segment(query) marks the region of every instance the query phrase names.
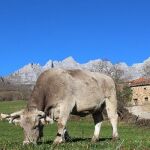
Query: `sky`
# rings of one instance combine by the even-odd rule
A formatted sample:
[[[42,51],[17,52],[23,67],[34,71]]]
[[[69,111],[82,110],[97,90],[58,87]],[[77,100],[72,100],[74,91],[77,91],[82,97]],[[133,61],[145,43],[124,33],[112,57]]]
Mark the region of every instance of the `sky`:
[[[125,62],[130,65],[141,62],[150,57],[150,0],[0,0],[0,76],[4,76],[9,74],[29,63],[39,63],[43,66],[49,59],[54,60],[62,60],[67,57],[71,56],[80,63],[84,63],[94,59],[106,59],[111,61],[112,63]]]

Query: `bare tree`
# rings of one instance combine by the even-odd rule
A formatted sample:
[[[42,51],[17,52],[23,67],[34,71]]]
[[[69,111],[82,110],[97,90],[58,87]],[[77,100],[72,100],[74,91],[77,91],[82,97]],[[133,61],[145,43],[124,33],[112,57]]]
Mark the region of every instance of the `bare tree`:
[[[112,67],[112,71],[111,76],[115,81],[117,83],[124,81],[124,73],[125,73],[123,69],[118,65],[120,64],[117,64]]]
[[[143,72],[142,73],[145,78],[150,78],[150,61],[148,61],[144,63],[142,70]]]
[[[95,64],[93,64],[91,71],[95,72],[99,72],[109,75],[111,75],[113,65],[112,65],[110,61],[103,60],[105,61],[102,60],[100,61]]]
[[[108,75],[112,77],[115,81],[117,83],[122,81],[124,76],[124,71],[120,66],[119,64],[113,65],[110,61],[104,60],[105,61],[100,61],[92,66],[92,67],[91,71],[96,72],[100,72]]]

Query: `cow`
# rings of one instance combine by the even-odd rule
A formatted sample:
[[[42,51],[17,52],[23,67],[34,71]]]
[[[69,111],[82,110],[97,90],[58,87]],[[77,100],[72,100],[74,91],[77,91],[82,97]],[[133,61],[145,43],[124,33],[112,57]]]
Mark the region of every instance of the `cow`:
[[[68,137],[68,133],[66,129],[66,124],[69,118],[70,114],[79,116],[83,117],[87,115],[91,114],[93,118],[95,126],[94,134],[91,141],[95,142],[99,140],[99,135],[101,126],[103,119],[102,113],[105,107],[112,126],[113,131],[112,136],[114,139],[118,138],[117,123],[118,122],[117,105],[116,93],[115,84],[112,78],[106,75],[99,73],[82,70],[74,69],[76,70],[54,69],[55,68],[45,71],[40,75],[32,92],[30,99],[28,100],[26,108],[17,112],[10,114],[1,114],[1,119],[5,119],[12,123],[19,124],[23,128],[24,134],[24,139],[23,144],[27,144],[32,143],[36,144],[43,135],[43,130],[44,124],[49,123],[53,123],[55,120],[57,124],[57,135],[54,141],[55,144],[59,144],[65,141]]]

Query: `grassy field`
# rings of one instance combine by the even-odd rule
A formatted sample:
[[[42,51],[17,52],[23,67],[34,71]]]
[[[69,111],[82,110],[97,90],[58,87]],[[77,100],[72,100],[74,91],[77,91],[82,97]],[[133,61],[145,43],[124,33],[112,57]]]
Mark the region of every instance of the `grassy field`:
[[[2,121],[0,123],[0,150],[8,150],[6,149],[15,150],[34,150],[32,149],[43,150],[57,149],[64,150],[79,150],[83,149],[85,150],[87,149],[92,150],[90,149],[97,150],[95,149],[118,150],[150,150],[150,129],[146,128],[140,128],[133,125],[129,125],[125,123],[120,122],[119,125],[119,130],[120,140],[115,141],[111,140],[111,136],[112,130],[110,125],[107,121],[103,123],[101,132],[100,141],[96,143],[91,143],[90,141],[93,134],[94,126],[92,121],[89,121],[82,119],[78,121],[70,121],[68,122],[68,126],[69,132],[72,138],[72,141],[56,146],[52,144],[56,134],[56,124],[51,125],[47,125],[44,130],[44,138],[42,142],[35,146],[33,145],[26,146],[22,146],[23,137],[23,133],[21,128],[19,126],[15,126],[11,124],[8,124],[8,122]],[[20,109],[24,107],[25,106],[25,102],[21,101],[14,101],[10,102],[0,102],[0,112],[2,112],[9,113]]]

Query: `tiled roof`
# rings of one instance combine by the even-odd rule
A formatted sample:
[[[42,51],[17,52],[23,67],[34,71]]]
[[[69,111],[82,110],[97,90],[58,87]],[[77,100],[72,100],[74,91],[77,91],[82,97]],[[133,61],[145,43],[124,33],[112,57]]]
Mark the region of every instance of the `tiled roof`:
[[[129,84],[131,87],[134,86],[140,86],[144,85],[142,86],[146,85],[150,85],[150,78],[140,78],[129,82]]]

